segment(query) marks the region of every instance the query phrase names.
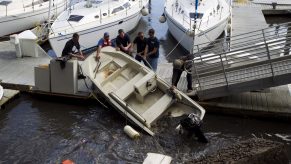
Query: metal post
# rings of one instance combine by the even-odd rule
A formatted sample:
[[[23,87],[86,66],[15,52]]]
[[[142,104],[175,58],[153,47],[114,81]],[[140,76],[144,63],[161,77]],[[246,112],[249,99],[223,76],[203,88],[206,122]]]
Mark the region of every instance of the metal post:
[[[7,4],[5,5],[6,7],[6,17],[7,15]]]
[[[223,62],[221,55],[222,54],[219,54],[221,62],[221,63],[223,70],[224,76],[226,81],[227,87],[229,85],[228,82],[225,70]]]
[[[264,32],[264,29],[262,29],[262,32],[265,45],[267,52],[268,60],[271,67],[272,76],[274,79],[274,73],[272,64],[270,54],[269,48],[267,43],[266,40]]]
[[[51,1],[53,0],[49,0],[49,5],[48,18],[48,32],[50,29],[51,15]]]
[[[197,79],[200,90],[202,91],[201,83],[200,82],[199,77],[195,64],[194,60],[195,61],[193,58],[193,65],[196,77],[196,79]]]

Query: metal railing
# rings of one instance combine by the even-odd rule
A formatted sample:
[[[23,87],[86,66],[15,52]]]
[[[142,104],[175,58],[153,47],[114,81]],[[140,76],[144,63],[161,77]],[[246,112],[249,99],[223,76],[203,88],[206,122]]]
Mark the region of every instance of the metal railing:
[[[237,84],[270,77],[274,78],[278,75],[286,73],[291,73],[291,23],[287,23],[276,26],[228,38],[223,41],[221,40],[217,40],[211,43],[204,43],[211,45],[206,48],[202,49],[195,54],[193,72],[199,86],[198,90],[201,91],[214,88],[221,86],[225,86],[229,87],[230,85]],[[201,44],[195,46],[199,51],[199,47],[205,47],[205,45]]]

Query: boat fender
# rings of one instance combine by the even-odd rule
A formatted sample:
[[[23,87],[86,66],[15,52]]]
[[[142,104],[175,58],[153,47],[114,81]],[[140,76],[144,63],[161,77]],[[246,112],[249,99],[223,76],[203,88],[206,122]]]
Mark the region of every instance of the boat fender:
[[[192,30],[190,31],[189,29],[186,33],[187,35],[193,37],[194,35],[194,31]]]
[[[161,23],[165,23],[166,22],[166,18],[164,14],[162,14],[159,19],[160,24]]]
[[[128,125],[127,124],[124,128],[124,132],[132,139],[136,139],[140,138],[140,134],[130,126]]]
[[[141,11],[141,12],[143,16],[147,16],[149,13],[148,9],[145,7],[143,7]]]

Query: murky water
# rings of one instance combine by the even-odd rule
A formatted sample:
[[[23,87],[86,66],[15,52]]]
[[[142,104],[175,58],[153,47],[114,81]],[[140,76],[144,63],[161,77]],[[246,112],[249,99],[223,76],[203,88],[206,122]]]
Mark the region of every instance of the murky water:
[[[213,153],[222,148],[238,141],[244,140],[248,138],[259,137],[285,143],[291,155],[291,131],[290,124],[286,123],[271,122],[245,118],[237,118],[207,114],[204,120],[204,130],[206,135],[211,142],[207,144],[202,144],[195,141],[195,138],[186,138],[175,133],[174,130],[178,119],[163,119],[160,123],[163,127],[158,135],[153,138],[143,132],[140,140],[133,141],[124,134],[123,128],[128,122],[113,109],[106,109],[94,102],[73,103],[76,101],[60,99],[60,100],[22,94],[20,98],[9,104],[0,114],[0,163],[59,163],[65,159],[70,159],[78,163],[138,163],[142,162],[148,152],[162,153],[172,156],[175,162],[180,162],[187,161],[200,156]]]
[[[174,129],[179,119],[163,119],[160,123],[163,127],[158,135],[153,138],[143,132],[140,140],[134,141],[128,138],[123,132],[123,128],[128,122],[114,110],[104,108],[96,102],[85,102],[77,103],[75,100],[51,99],[23,94],[19,98],[6,106],[5,110],[0,111],[0,163],[59,163],[65,159],[70,159],[78,163],[141,163],[149,152],[160,153],[169,155],[174,158],[174,163],[180,163],[212,153],[235,142],[250,138],[259,137],[276,141],[281,142],[285,144],[291,159],[291,130],[290,123],[284,123],[258,120],[246,118],[239,118],[207,114],[204,120],[204,130],[207,137],[211,142],[207,144],[202,144],[195,141],[195,138],[186,138],[175,133]],[[149,28],[155,28],[157,37],[161,40],[160,56],[160,63],[166,62],[186,52],[179,46],[169,56],[168,54],[177,43],[167,31],[167,24],[161,24],[157,21],[163,10],[163,1],[152,0],[151,3],[150,15],[142,19],[136,31],[130,37],[134,37],[138,31],[142,31],[146,32]]]

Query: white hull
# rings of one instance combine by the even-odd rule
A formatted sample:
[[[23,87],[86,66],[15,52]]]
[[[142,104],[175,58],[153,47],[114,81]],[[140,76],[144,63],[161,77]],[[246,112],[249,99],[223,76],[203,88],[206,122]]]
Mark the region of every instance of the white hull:
[[[3,88],[0,84],[0,101],[2,99],[4,92]]]
[[[195,13],[195,7],[194,3],[189,4],[188,0],[182,0],[178,1],[174,0],[168,0],[165,4],[165,9],[164,13],[166,18],[169,30],[172,35],[184,48],[190,52],[192,52],[194,45],[199,45],[199,49],[206,47],[208,44],[218,38],[226,28],[230,14],[230,10],[228,5],[225,0],[207,0],[199,1],[200,5],[198,7],[197,13],[204,16],[197,18],[197,21],[195,31],[195,39],[193,39],[194,30],[194,17],[191,18],[189,17],[190,13]],[[195,46],[194,52],[197,51],[197,47]],[[179,2],[178,4],[175,2]]]
[[[151,70],[135,60],[135,59],[120,51],[116,51],[114,48],[109,46],[102,49],[100,55],[100,63],[96,62],[95,55],[89,55],[82,65],[82,69],[85,75],[89,77],[96,86],[100,94],[114,107],[122,114],[134,123],[151,135],[155,133],[151,126],[156,125],[156,121],[163,116],[169,116],[171,117],[180,116],[184,114],[194,113],[202,120],[205,114],[205,110],[197,103],[183,93],[175,89],[176,93],[181,96],[175,100],[172,94],[169,93],[170,84],[168,84],[159,77]]]
[[[102,37],[105,32],[108,32],[111,37],[111,39],[115,38],[117,35],[117,30],[119,29],[123,29],[127,32],[132,30],[136,27],[141,17],[140,11],[134,15],[130,17],[123,19],[123,23],[119,25],[120,20],[99,26],[86,29],[82,31],[76,31],[80,36],[79,41],[82,50],[91,48],[97,45],[98,40]],[[61,35],[54,37],[50,37],[49,40],[50,44],[52,48],[55,52],[58,57],[61,56],[62,51],[67,41],[72,38],[72,34],[62,35]]]
[[[27,9],[25,11],[11,15],[0,17],[0,37],[3,36],[22,31],[27,29],[32,28],[47,20],[48,18],[49,5],[47,1],[42,7],[35,7],[34,11]],[[67,6],[65,1],[57,4],[51,9],[51,16],[56,16],[65,10]]]
[[[201,33],[196,34],[195,37],[195,45],[200,45],[199,48],[203,48],[207,46],[207,44],[202,44],[205,43],[211,42],[213,41],[219,37],[225,29],[226,28],[228,19],[222,20],[219,24],[208,31],[205,32],[205,35]],[[186,34],[185,34],[187,30],[180,27],[180,29],[175,22],[174,24],[175,20],[171,20],[168,16],[167,21],[168,27],[170,32],[174,38],[178,41],[180,41],[181,39],[180,45],[181,45],[187,50],[190,52],[193,48],[193,37]],[[183,40],[182,38],[183,36]]]
[[[74,5],[72,11],[64,11],[56,20],[51,27],[51,33],[50,31],[49,41],[53,50],[54,50],[57,56],[61,56],[62,51],[67,41],[72,38],[73,33],[78,33],[80,37],[79,42],[82,50],[91,48],[97,45],[98,40],[103,37],[104,32],[108,32],[110,36],[110,39],[114,39],[118,34],[118,29],[124,29],[125,32],[128,32],[134,29],[138,23],[141,17],[141,10],[143,6],[147,5],[148,1],[147,0],[137,1],[127,1],[129,0],[115,1],[110,0],[110,6],[108,7],[109,1],[108,3],[105,1],[95,6],[86,8],[85,2],[81,2]],[[130,4],[130,8],[123,8],[123,10],[115,11],[118,7],[121,7],[126,4]],[[71,17],[75,17],[78,16],[83,17],[78,21],[72,20],[68,21]]]

